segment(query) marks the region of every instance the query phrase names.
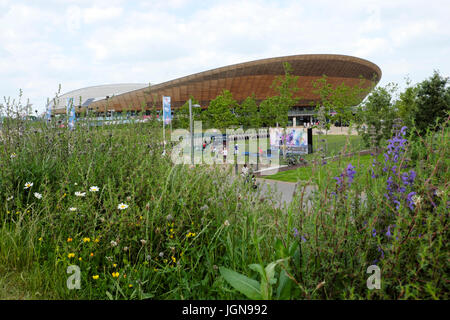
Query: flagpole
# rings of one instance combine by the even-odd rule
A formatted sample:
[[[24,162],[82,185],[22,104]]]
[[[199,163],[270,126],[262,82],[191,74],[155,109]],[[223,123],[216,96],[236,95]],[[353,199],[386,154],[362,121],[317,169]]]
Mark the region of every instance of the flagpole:
[[[164,96],[162,96],[162,109],[163,113],[162,117],[163,125],[163,152],[165,155],[165,126],[164,109]]]

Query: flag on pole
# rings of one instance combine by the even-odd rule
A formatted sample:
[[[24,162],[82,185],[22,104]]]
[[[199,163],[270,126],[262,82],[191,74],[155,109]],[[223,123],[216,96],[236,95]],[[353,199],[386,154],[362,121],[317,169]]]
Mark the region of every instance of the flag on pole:
[[[49,101],[47,105],[47,110],[46,117],[48,122],[52,121],[51,120],[51,117],[52,109],[50,101]]]
[[[75,121],[76,117],[75,112],[75,107],[73,102],[73,98],[67,98],[67,106],[68,122],[68,126],[70,130],[73,130],[75,127]]]
[[[168,124],[170,123],[172,119],[171,112],[171,105],[170,107],[171,97],[169,96],[163,96],[163,118],[164,124]]]

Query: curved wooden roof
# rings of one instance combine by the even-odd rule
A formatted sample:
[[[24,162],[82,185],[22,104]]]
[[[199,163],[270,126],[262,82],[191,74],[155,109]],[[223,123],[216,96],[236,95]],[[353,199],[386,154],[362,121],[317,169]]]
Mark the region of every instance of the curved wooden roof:
[[[222,67],[194,74],[148,87],[128,92],[106,99],[97,101],[91,104],[89,108],[100,111],[111,110],[119,111],[132,109],[140,111],[143,105],[147,108],[153,105],[153,98],[157,107],[161,107],[162,96],[170,96],[172,108],[179,108],[188,100],[190,95],[199,100],[201,107],[206,107],[209,103],[213,99],[225,89],[229,90],[237,101],[241,101],[255,93],[256,100],[261,100],[276,94],[270,87],[274,79],[279,75],[284,75],[283,63],[288,62],[292,67],[292,74],[299,76],[298,87],[305,88],[297,93],[302,98],[300,105],[309,105],[311,101],[318,101],[318,96],[313,93],[312,81],[326,75],[331,85],[338,85],[343,82],[350,86],[360,83],[361,77],[367,80],[364,85],[375,85],[380,79],[382,74],[380,68],[372,62],[352,56],[325,54],[310,54],[306,55],[297,55],[263,59]]]

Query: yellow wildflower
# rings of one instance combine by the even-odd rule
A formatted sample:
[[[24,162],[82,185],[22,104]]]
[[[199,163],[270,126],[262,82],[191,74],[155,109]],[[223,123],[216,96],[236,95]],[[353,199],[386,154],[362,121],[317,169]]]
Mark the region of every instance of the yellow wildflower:
[[[83,237],[83,242],[90,242],[90,238],[86,237],[84,239]]]
[[[79,261],[82,261],[82,259],[83,258],[79,257]]]
[[[134,286],[131,284],[129,284],[129,288],[132,288]]]
[[[113,264],[113,267],[116,267],[117,265],[118,264]]]
[[[114,272],[113,271],[112,276],[116,278],[119,277],[119,273],[118,272]]]
[[[173,255],[171,258],[174,263],[176,263],[176,259]]]
[[[42,241],[43,238],[41,237],[37,240]]]
[[[68,256],[68,258],[72,258],[76,256],[75,255],[74,253],[69,253]]]
[[[90,255],[92,257],[95,255],[91,252]]]
[[[99,275],[95,275],[91,277],[94,279],[95,280],[99,279]]]
[[[100,242],[99,241],[99,239],[97,238],[93,241],[96,243]]]
[[[73,240],[73,239],[69,237],[67,240],[67,242],[72,242]]]

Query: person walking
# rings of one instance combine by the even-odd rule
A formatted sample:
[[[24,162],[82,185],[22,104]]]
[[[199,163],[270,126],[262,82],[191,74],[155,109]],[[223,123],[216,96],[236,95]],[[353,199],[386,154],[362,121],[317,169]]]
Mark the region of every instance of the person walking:
[[[227,157],[227,149],[225,145],[223,149],[224,163],[226,163]]]

